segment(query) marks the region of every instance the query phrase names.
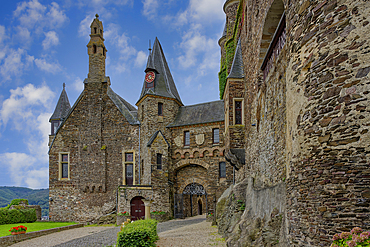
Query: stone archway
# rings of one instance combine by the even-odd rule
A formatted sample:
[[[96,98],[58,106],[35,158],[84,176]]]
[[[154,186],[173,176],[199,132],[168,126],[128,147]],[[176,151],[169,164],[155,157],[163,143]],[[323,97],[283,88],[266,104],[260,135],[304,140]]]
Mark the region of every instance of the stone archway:
[[[203,206],[202,201],[206,201],[206,211],[208,211],[207,198],[207,194],[205,188],[201,184],[193,182],[193,183],[188,184],[184,189],[182,193],[183,211],[184,216],[192,216],[203,213]]]

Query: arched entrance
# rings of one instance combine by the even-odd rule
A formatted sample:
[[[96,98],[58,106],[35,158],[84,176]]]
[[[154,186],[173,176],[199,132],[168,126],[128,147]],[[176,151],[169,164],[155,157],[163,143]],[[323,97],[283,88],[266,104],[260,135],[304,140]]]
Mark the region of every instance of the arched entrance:
[[[143,197],[137,196],[138,197],[134,197],[131,201],[131,220],[134,220],[145,219],[145,205],[143,201],[142,202]]]
[[[182,194],[175,194],[175,218],[182,218],[188,216],[192,216],[196,214],[196,212],[201,215],[203,212],[203,206],[201,197],[206,203],[206,211],[208,210],[207,205],[207,194],[203,186],[200,184],[194,182],[192,183],[187,185],[183,191]],[[197,211],[194,210],[194,207],[197,207]]]

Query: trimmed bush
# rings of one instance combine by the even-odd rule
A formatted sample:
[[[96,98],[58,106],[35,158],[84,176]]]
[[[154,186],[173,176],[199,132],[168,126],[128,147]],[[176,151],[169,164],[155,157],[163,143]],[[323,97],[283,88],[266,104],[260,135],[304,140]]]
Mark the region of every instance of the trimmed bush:
[[[10,204],[5,208],[9,209],[12,205],[19,205],[21,201],[22,203],[23,201],[23,204],[29,205],[28,200],[26,199],[13,199]]]
[[[157,221],[152,219],[147,220],[139,220],[126,225],[121,232],[118,233],[117,243],[117,247],[147,247],[156,246],[154,242],[158,240],[157,229]]]
[[[9,210],[5,208],[0,208],[0,225],[6,224],[21,223],[31,223],[36,221],[37,220],[36,213],[35,209],[15,209]]]

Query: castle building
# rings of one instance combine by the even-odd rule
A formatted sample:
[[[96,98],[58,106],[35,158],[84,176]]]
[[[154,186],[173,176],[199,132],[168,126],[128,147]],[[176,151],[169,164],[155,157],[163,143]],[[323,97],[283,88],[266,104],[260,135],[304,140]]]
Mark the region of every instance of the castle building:
[[[49,146],[49,195],[50,199],[49,216],[52,221],[67,221],[92,222],[103,216],[116,210],[120,212],[129,212],[133,220],[148,217],[151,211],[164,211],[170,217],[182,217],[214,212],[216,202],[223,191],[233,183],[233,167],[229,165],[224,156],[225,145],[224,130],[224,100],[187,106],[183,105],[172,76],[159,40],[155,40],[145,70],[145,76],[141,93],[135,107],[130,104],[112,90],[110,78],[105,74],[105,62],[107,50],[104,44],[104,35],[102,23],[97,14],[91,25],[90,41],[87,46],[89,61],[88,77],[84,81],[84,89],[71,108],[64,86],[61,95],[50,121],[52,125]]]

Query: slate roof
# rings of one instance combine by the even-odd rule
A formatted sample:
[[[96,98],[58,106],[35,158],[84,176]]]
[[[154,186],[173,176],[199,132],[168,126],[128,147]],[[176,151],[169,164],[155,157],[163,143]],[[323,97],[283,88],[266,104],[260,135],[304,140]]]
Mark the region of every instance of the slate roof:
[[[224,101],[222,100],[216,101],[210,102],[194,105],[188,106],[184,106],[180,107],[178,113],[174,122],[166,127],[175,127],[189,125],[224,121]]]
[[[168,141],[166,139],[163,134],[160,130],[159,130],[155,132],[149,140],[147,144],[147,147],[150,147],[158,135],[160,133],[161,133],[164,139],[168,146],[170,146]]]
[[[157,72],[156,78],[154,82],[154,88],[145,88],[145,79],[144,81],[142,91],[138,102],[146,95],[155,95],[167,97],[176,99],[182,104],[181,99],[176,87],[172,76],[159,40],[156,38],[153,45],[153,49],[151,53],[148,57],[147,66],[145,72],[153,70]]]
[[[137,118],[137,112],[136,108],[123,99],[122,97],[118,95],[109,87],[108,86],[107,94],[111,99],[117,107],[130,124],[135,125],[136,125],[140,124]]]
[[[52,115],[49,120],[50,123],[51,121],[52,120],[61,120],[65,118],[67,116],[68,112],[71,108],[66,91],[65,90],[65,83],[63,83],[63,89],[60,96],[53,114]]]
[[[229,74],[227,78],[240,79],[244,78],[244,65],[242,56],[241,45],[240,39],[239,38],[235,53],[231,69]]]

